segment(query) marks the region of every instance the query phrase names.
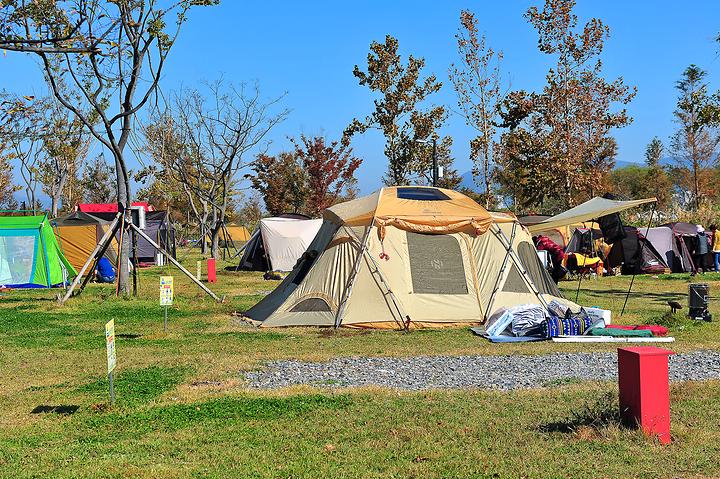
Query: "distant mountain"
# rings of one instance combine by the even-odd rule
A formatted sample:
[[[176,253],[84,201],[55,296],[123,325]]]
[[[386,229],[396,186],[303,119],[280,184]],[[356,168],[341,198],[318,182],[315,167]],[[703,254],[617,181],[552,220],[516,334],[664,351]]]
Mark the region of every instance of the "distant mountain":
[[[616,160],[614,169],[618,169],[630,166],[645,166],[644,159],[639,161],[632,161]],[[660,161],[661,166],[669,166],[675,163],[675,159],[671,157],[663,157]]]
[[[461,182],[459,188],[465,188],[469,189],[473,191],[479,192],[479,188],[475,183],[473,178],[472,171],[467,171],[461,175]]]

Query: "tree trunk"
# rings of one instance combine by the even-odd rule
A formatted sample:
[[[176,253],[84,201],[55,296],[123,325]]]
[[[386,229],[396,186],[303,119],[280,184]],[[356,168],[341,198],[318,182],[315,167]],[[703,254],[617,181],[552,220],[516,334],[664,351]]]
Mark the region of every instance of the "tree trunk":
[[[216,259],[218,258],[219,244],[219,232],[222,226],[217,210],[215,206],[213,206],[213,226],[210,231],[211,249],[211,257]]]
[[[126,296],[130,294],[130,277],[129,273],[130,255],[130,235],[127,229],[123,235],[122,243],[120,246],[120,253],[119,262],[120,266],[118,274],[118,288],[119,294]],[[130,187],[128,179],[123,171],[121,160],[116,154],[115,163],[117,186],[118,211],[122,213],[131,205],[130,198]]]
[[[58,210],[59,198],[55,195],[54,194],[51,198],[51,212],[53,217],[56,218],[58,214]]]
[[[222,228],[222,222],[217,221],[211,231],[211,257],[217,259],[219,256],[219,244],[220,232]]]

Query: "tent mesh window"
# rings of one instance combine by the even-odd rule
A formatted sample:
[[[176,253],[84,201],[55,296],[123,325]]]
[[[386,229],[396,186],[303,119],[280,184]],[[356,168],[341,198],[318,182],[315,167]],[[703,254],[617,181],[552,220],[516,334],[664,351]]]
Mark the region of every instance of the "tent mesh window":
[[[37,239],[37,235],[23,235],[20,234],[12,236],[0,236],[0,284],[25,284],[31,282],[35,266],[36,243]]]
[[[406,232],[413,290],[417,294],[468,294],[465,270],[459,243],[456,238],[446,235],[432,235]]]
[[[439,190],[433,188],[411,187],[401,187],[397,189],[397,198],[411,200],[434,201],[442,201],[449,200],[449,197]]]
[[[331,308],[325,300],[321,298],[310,298],[301,301],[291,308],[289,312],[331,312]]]
[[[518,244],[517,250],[520,260],[532,281],[541,293],[552,295],[560,297],[561,295],[556,285],[552,280],[547,272],[543,267],[536,250],[528,241],[523,241]]]
[[[526,293],[531,292],[520,272],[514,263],[510,263],[510,269],[502,289],[504,292],[521,293]]]

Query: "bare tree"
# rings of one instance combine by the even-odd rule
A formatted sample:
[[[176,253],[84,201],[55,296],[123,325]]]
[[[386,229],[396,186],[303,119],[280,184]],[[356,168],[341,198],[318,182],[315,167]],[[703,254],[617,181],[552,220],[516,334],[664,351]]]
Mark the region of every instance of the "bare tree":
[[[219,0],[72,0],[58,1],[6,0],[0,13],[0,47],[6,50],[30,53],[38,56],[53,96],[82,122],[93,137],[112,154],[115,166],[119,211],[124,212],[131,202],[130,180],[125,151],[137,113],[150,101],[156,90],[169,53],[192,6],[215,5]],[[119,276],[119,290],[125,294],[129,293],[128,268],[123,267]],[[129,257],[129,242],[123,241],[121,263],[127,266]],[[79,105],[68,92],[75,92],[83,101]],[[61,87],[62,83],[67,85],[67,92]]]
[[[458,103],[467,125],[476,130],[477,135],[470,143],[470,155],[473,162],[473,176],[476,183],[482,182],[485,208],[491,208],[493,195],[491,189],[492,180],[491,170],[493,163],[493,149],[499,105],[502,99],[500,84],[500,64],[503,54],[494,50],[487,45],[485,35],[479,35],[476,16],[468,10],[463,10],[460,15],[461,28],[456,37],[459,56],[461,60],[460,66],[452,65],[449,74],[458,96]]]
[[[162,158],[164,171],[161,176],[166,175],[183,188],[191,210],[198,223],[203,244],[206,236],[210,236],[212,257],[217,257],[220,235],[230,203],[236,194],[237,172],[251,164],[255,157],[248,154],[261,145],[268,132],[288,115],[288,110],[274,111],[283,97],[263,101],[257,84],[251,87],[243,84],[236,86],[218,80],[207,85],[207,97],[200,90],[186,90],[173,95],[170,112],[161,116],[161,123],[156,125],[154,131],[146,129],[146,136],[156,157]]]
[[[220,232],[224,224],[230,198],[234,195],[237,172],[249,165],[252,159],[247,159],[246,154],[260,145],[269,131],[287,116],[289,110],[283,110],[279,113],[273,113],[272,109],[279,103],[282,97],[265,102],[263,101],[257,84],[252,87],[226,85],[221,79],[208,85],[209,98],[205,99],[196,92],[178,104],[181,123],[188,132],[195,131],[187,136],[193,142],[192,147],[199,153],[196,157],[202,161],[198,168],[189,172],[200,174],[190,183],[196,185],[207,185],[209,188],[201,188],[193,192],[211,205],[212,225],[210,232],[212,257],[217,257],[218,252]]]

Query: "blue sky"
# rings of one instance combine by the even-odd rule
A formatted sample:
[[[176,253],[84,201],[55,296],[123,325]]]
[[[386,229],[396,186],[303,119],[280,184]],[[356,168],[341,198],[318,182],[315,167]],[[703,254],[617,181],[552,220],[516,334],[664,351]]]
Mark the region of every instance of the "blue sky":
[[[432,102],[456,109],[456,97],[446,73],[456,58],[455,34],[458,27],[460,9],[467,8],[475,12],[491,46],[504,52],[503,75],[511,89],[540,90],[552,59],[538,52],[536,33],[522,16],[526,9],[540,1],[472,2],[440,1],[283,2],[279,1],[249,2],[225,0],[218,7],[198,9],[192,15],[173,51],[161,85],[164,90],[194,86],[222,75],[229,81],[258,81],[264,94],[271,97],[286,93],[285,105],[292,110],[288,119],[271,133],[271,153],[289,147],[288,136],[323,134],[335,140],[354,116],[363,117],[372,109],[372,94],[358,85],[351,72],[355,63],[363,67],[371,40],[382,40],[388,32],[398,38],[403,56],[410,54],[426,58],[428,72],[434,72],[445,85]],[[679,1],[579,1],[576,12],[582,21],[594,16],[602,19],[612,30],[603,55],[605,78],[612,79],[622,75],[628,84],[637,86],[638,94],[628,109],[635,123],[615,133],[619,146],[618,161],[642,162],[645,145],[655,135],[666,141],[673,131],[672,113],[676,97],[674,83],[688,64],[695,63],[708,71],[712,90],[720,89],[720,49],[713,39],[720,31],[720,3],[715,0],[696,0],[691,8]],[[9,52],[0,57],[0,88],[22,94],[41,94],[44,88],[39,71],[32,58]],[[367,193],[378,187],[386,166],[381,135],[370,133],[353,141],[356,154],[365,160],[358,173],[360,192]],[[472,133],[460,117],[451,114],[443,133],[454,136],[453,152],[459,172],[469,171],[468,143]]]

